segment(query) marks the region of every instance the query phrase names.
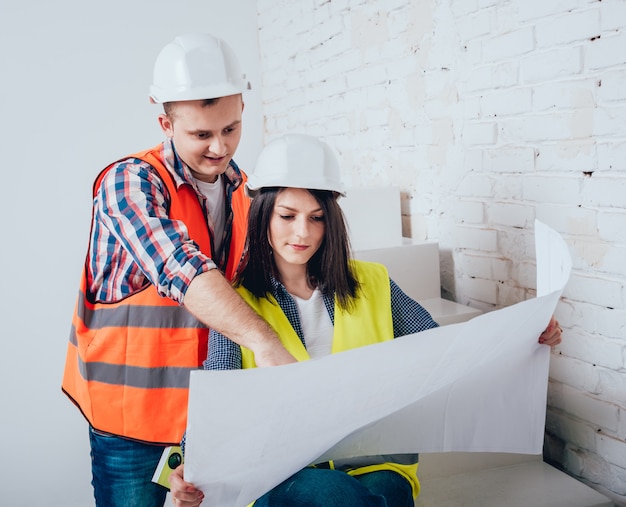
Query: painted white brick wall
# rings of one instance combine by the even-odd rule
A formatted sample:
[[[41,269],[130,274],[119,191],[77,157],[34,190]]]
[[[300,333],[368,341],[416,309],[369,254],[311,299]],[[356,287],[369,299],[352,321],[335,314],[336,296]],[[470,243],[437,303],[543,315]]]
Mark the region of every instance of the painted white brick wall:
[[[565,329],[564,343],[552,355],[545,457],[619,502],[626,502],[626,51],[626,0],[319,0],[257,0],[266,139],[290,132],[306,132],[326,139],[340,152],[346,182],[351,185],[395,185],[401,188],[404,235],[438,240],[442,253],[442,291],[451,298],[487,311],[535,296],[533,220],[537,217],[561,233],[570,247],[575,269],[556,313]]]

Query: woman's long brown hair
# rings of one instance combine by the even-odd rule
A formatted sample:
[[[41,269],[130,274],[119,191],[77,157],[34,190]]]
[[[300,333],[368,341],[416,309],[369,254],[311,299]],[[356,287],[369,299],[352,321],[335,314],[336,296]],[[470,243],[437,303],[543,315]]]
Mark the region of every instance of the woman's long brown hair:
[[[318,202],[323,212],[325,221],[325,235],[319,249],[308,262],[307,269],[311,285],[318,288],[323,294],[336,297],[340,308],[349,311],[357,294],[359,283],[349,263],[351,252],[344,214],[337,201],[337,194],[331,191],[321,190],[307,190]],[[260,193],[253,198],[249,213],[246,247],[246,253],[235,281],[236,286],[242,285],[256,297],[269,297],[272,287],[271,278],[281,280],[272,255],[272,248],[269,241],[269,227],[277,196],[285,187],[270,187],[262,189]]]

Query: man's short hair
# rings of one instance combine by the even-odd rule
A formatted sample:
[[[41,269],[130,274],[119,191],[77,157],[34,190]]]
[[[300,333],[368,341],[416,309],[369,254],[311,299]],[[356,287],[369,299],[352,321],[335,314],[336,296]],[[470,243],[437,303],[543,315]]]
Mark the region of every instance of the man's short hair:
[[[171,118],[171,117],[175,116],[175,110],[177,102],[164,102],[163,105],[164,113]],[[202,105],[203,107],[207,106],[211,106],[218,102],[221,97],[217,97],[219,98],[203,99]]]

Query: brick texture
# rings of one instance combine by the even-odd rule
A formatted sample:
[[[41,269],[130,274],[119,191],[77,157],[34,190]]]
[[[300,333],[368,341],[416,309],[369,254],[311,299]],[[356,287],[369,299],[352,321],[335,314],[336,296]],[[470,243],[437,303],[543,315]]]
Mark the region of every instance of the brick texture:
[[[404,235],[436,240],[453,257],[442,268],[442,291],[457,301],[488,311],[535,296],[533,226],[536,217],[560,232],[570,248],[575,269],[556,312],[565,330],[564,344],[552,352],[545,454],[569,473],[621,502],[626,501],[626,88],[626,3],[622,0],[423,0],[258,0],[257,5],[266,139],[291,132],[305,132],[325,138],[340,154],[346,182],[351,185],[393,185],[401,188]]]

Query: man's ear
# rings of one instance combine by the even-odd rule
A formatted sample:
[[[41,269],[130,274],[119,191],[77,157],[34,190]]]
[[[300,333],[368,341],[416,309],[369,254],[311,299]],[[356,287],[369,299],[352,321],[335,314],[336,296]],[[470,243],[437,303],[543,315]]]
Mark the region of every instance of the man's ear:
[[[160,126],[162,130],[168,138],[172,138],[174,134],[173,122],[167,114],[163,113],[158,116],[158,121]]]

